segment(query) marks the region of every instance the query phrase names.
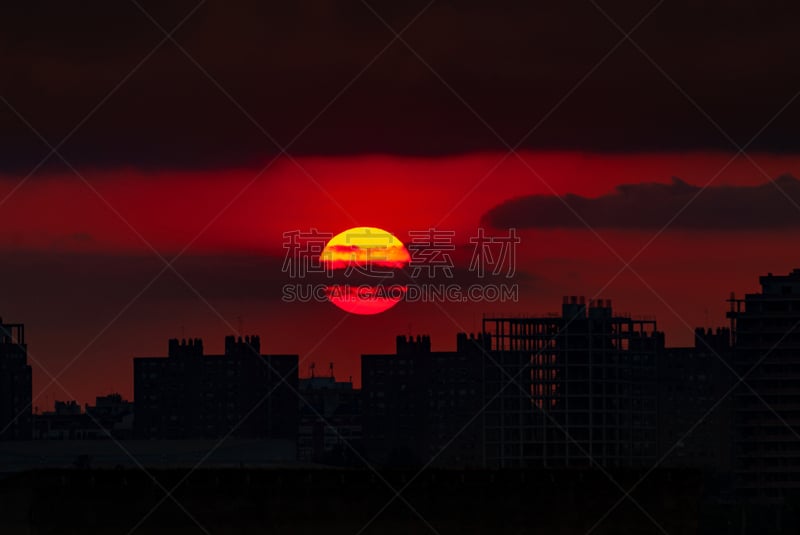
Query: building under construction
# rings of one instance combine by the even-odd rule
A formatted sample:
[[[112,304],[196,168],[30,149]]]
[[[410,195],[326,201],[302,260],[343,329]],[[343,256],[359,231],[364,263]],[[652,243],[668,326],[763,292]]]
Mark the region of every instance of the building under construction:
[[[589,301],[574,296],[564,299],[561,314],[544,317],[488,317],[483,319],[483,331],[491,343],[484,362],[484,384],[487,406],[484,416],[484,463],[491,467],[540,466],[587,466],[593,463],[609,467],[651,466],[657,459],[657,356],[664,348],[664,334],[657,331],[655,319],[637,320],[613,314],[610,300]]]

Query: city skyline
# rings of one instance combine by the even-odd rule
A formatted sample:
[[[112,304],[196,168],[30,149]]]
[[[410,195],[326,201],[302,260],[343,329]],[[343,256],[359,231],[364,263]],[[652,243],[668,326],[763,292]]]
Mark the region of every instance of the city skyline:
[[[93,390],[128,391],[127,358],[158,351],[158,340],[206,333],[214,341],[239,330],[259,332],[275,351],[308,353],[316,344],[302,334],[305,320],[331,334],[318,357],[356,374],[355,355],[389,348],[385,332],[407,332],[409,322],[444,340],[452,330],[471,330],[483,312],[546,312],[561,295],[573,293],[612,299],[621,307],[657,316],[670,338],[689,345],[691,328],[723,313],[729,291],[754,288],[751,274],[800,266],[800,258],[789,246],[800,223],[800,149],[792,132],[799,109],[792,89],[799,81],[790,61],[776,61],[769,48],[792,51],[790,17],[751,6],[583,5],[544,10],[513,0],[501,14],[487,5],[453,10],[435,3],[346,7],[325,0],[278,8],[247,1],[248,18],[209,1],[199,6],[108,6],[96,1],[78,11],[50,5],[57,15],[42,22],[22,8],[9,8],[2,19],[8,45],[0,64],[9,74],[0,87],[0,199],[3,216],[0,277],[9,281],[0,308],[31,326],[31,355],[81,399],[89,400]],[[482,226],[495,233],[516,225],[522,238],[518,259],[521,304],[498,310],[475,304],[399,307],[376,319],[349,318],[323,304],[286,306],[280,300],[283,233],[314,228],[336,233],[355,226],[378,226],[407,241],[409,231],[436,227],[456,232],[461,246]],[[596,217],[595,211],[650,204],[659,206],[616,221]],[[565,219],[561,199],[580,216]],[[435,27],[454,33],[443,44]],[[150,341],[137,336],[144,326],[154,333]],[[101,40],[106,54],[93,54],[94,41]],[[702,70],[682,57],[704,58]],[[521,217],[525,210],[541,213],[541,219]],[[735,83],[724,73],[735,67]]]
[[[709,514],[711,503],[757,516],[765,506],[775,518],[758,524],[780,529],[800,480],[800,470],[791,453],[796,430],[785,420],[796,414],[798,392],[784,381],[795,367],[800,307],[800,267],[787,274],[758,276],[761,292],[729,295],[728,327],[695,326],[693,346],[669,346],[655,319],[616,312],[611,300],[563,295],[560,314],[483,316],[479,333],[458,332],[455,351],[433,350],[429,335],[396,336],[394,354],[361,354],[362,386],[335,379],[333,362],[328,377],[300,377],[301,356],[263,353],[260,335],[225,336],[224,354],[207,353],[201,338],[169,339],[167,356],[133,358],[135,396],[130,402],[117,394],[96,397],[95,407],[57,400],[53,411],[31,414],[32,383],[24,324],[3,322],[0,344],[0,405],[5,445],[0,451],[9,471],[30,470],[34,464],[53,469],[70,461],[77,468],[143,466],[189,467],[192,474],[201,464],[260,468],[311,464],[416,471],[414,478],[431,467],[468,470],[597,469],[613,479],[608,471],[647,469],[643,477],[669,469],[691,470],[713,489],[703,503],[702,515]],[[13,449],[16,441],[40,453],[21,456]],[[209,452],[198,460],[198,447]],[[118,446],[129,458],[119,457]]]
[[[97,397],[119,393],[124,398],[134,401],[133,392],[133,373],[131,368],[129,386],[128,390],[118,389],[92,391],[86,399],[71,398],[65,391],[62,397],[50,398],[43,396],[43,391],[37,392],[35,387],[37,378],[36,365],[33,364],[34,389],[33,394],[34,398],[46,401],[50,405],[31,404],[34,411],[44,411],[52,408],[52,403],[77,401],[80,406],[87,405]],[[730,293],[724,301],[726,312],[715,321],[711,318],[705,317],[711,322],[693,326],[689,343],[671,343],[670,334],[662,329],[658,330],[665,335],[665,348],[677,348],[690,346],[695,342],[696,328],[708,329],[729,328],[730,320],[727,312],[730,307],[730,299],[737,294],[741,298],[749,292],[734,292]],[[312,377],[315,369],[318,365],[332,373],[334,369],[341,371],[333,360],[315,359],[295,351],[299,358],[297,368],[298,375],[302,378]],[[211,354],[221,352],[216,348],[223,348],[208,336],[192,336],[190,337],[170,337],[168,342],[179,341],[183,343],[197,341]],[[453,330],[446,339],[436,341],[432,348],[437,351],[451,351],[455,348],[453,335],[462,332],[468,334],[481,334],[481,329],[461,331]],[[399,332],[387,337],[382,347],[393,347],[397,336],[404,335],[413,337],[424,336],[431,340],[435,340],[428,331],[422,330],[403,333]],[[658,319],[655,315],[624,310],[620,312],[615,302],[616,314],[635,319],[651,321],[657,326]],[[502,314],[498,317],[550,318],[554,316],[556,307],[551,307],[549,311],[537,313],[523,313],[516,317],[514,313]],[[344,368],[344,373],[337,373],[339,377],[347,377],[357,389],[361,384],[361,371],[359,367],[354,375],[351,368]],[[563,295],[561,301],[565,304],[571,301],[589,306],[591,301],[582,295]],[[238,333],[224,335],[225,341],[232,336],[240,341],[247,339],[252,335],[259,340],[257,348],[261,348],[260,335],[254,332],[245,335]],[[610,308],[615,300],[609,299],[595,299],[591,302],[607,303]],[[129,361],[148,357],[149,355],[142,354],[130,356]],[[52,381],[45,373],[44,377],[38,377],[38,381]],[[494,314],[484,313],[481,318],[482,322]],[[365,352],[361,351],[352,360],[357,361]],[[382,353],[380,349],[365,353]],[[151,355],[163,353],[157,349]],[[163,348],[165,341],[157,342]]]
[[[376,349],[358,351],[352,356],[350,366],[342,366],[334,359],[316,358],[291,349],[291,345],[283,345],[285,351],[273,351],[265,346],[266,350],[275,353],[293,353],[299,356],[298,374],[302,377],[309,377],[313,367],[319,366],[325,369],[336,368],[338,377],[349,377],[356,388],[361,386],[361,371],[358,364],[358,358],[365,353],[381,353],[394,346],[395,337],[401,334],[413,336],[425,335],[432,339],[434,349],[438,351],[449,351],[455,348],[453,335],[462,332],[480,334],[480,329],[459,331],[454,327],[452,331],[446,334],[446,338],[437,338],[424,328],[412,332],[399,330],[394,334],[389,334]],[[52,377],[40,369],[36,363],[32,362],[33,373],[34,397],[33,409],[41,411],[52,409],[53,403],[60,401],[77,401],[81,407],[94,401],[97,396],[120,394],[127,399],[133,400],[133,371],[131,366],[122,376],[127,376],[127,380],[120,377],[113,378],[110,383],[127,386],[92,390],[86,388],[84,395],[71,397],[69,393],[61,389],[62,395],[45,394],[45,392],[57,392],[60,388],[54,385],[45,390],[41,388],[41,384],[51,382]],[[666,347],[684,347],[694,343],[694,328],[710,328],[727,327],[729,323],[724,313],[715,320],[706,316],[710,322],[694,326],[688,341],[673,342],[669,332],[660,329],[665,335]],[[222,349],[221,338],[208,336],[197,332],[198,336],[182,337],[169,337],[169,340],[201,340],[207,350],[212,354]],[[149,340],[148,345],[159,348],[147,354],[133,354],[126,358],[130,364],[134,359],[162,353],[167,340]],[[554,305],[547,310],[536,313],[518,313],[511,312],[503,314],[512,317],[519,314],[523,317],[552,317],[556,309]],[[621,315],[638,319],[646,319],[658,322],[658,318],[652,314],[636,311],[622,310]],[[723,301],[725,310],[729,308],[730,292]],[[232,336],[243,338],[240,333],[227,333],[222,338]],[[490,313],[483,313],[478,321],[494,315]],[[252,334],[260,338],[256,330],[247,331],[248,338]],[[620,310],[615,300],[608,299],[609,304],[614,303],[615,310]],[[565,295],[561,297],[564,302],[576,296]],[[577,296],[581,302],[588,301],[587,296]],[[733,292],[738,295],[743,295],[747,292]],[[30,324],[26,325],[30,333]],[[34,347],[37,340],[33,340]],[[30,334],[28,340],[30,345]]]
[[[737,288],[754,290],[752,274],[763,270],[779,272],[799,263],[787,244],[792,228],[750,230],[752,255],[740,259],[741,232],[726,230],[667,230],[646,248],[632,265],[636,273],[621,269],[625,266],[589,229],[521,229],[517,260],[520,303],[500,306],[477,303],[444,304],[444,311],[433,305],[400,306],[374,319],[346,318],[327,304],[287,304],[280,302],[280,286],[288,280],[282,269],[281,233],[316,228],[335,233],[349,227],[350,221],[320,220],[306,213],[302,217],[283,227],[279,222],[246,238],[239,251],[219,251],[219,245],[192,251],[175,261],[178,275],[165,268],[163,262],[120,221],[106,226],[124,238],[124,245],[82,234],[79,226],[49,243],[33,246],[19,245],[2,269],[15,281],[5,296],[6,313],[22,318],[38,332],[30,353],[54,374],[67,369],[61,380],[71,392],[85,389],[84,377],[104,378],[108,390],[126,391],[131,383],[122,380],[129,356],[156,351],[156,339],[207,333],[216,340],[244,325],[246,330],[260,331],[276,351],[307,353],[315,344],[301,335],[304,318],[313,317],[323,334],[335,328],[327,345],[318,349],[320,360],[335,360],[341,369],[353,368],[354,355],[387,347],[386,337],[376,333],[406,331],[409,323],[418,324],[421,313],[426,319],[426,329],[439,340],[454,329],[469,330],[484,312],[548,312],[550,303],[571,292],[592,295],[614,279],[599,297],[611,297],[620,307],[658,316],[662,327],[678,342],[690,343],[692,326],[724,313],[729,292]],[[658,230],[624,230],[600,228],[595,232],[627,261],[649,242]],[[458,225],[442,224],[441,228],[456,231],[460,246],[475,234],[480,217],[476,212],[475,199],[486,199],[484,193],[467,197]],[[431,220],[418,214],[398,232],[398,222],[374,215],[375,209],[356,199],[350,208],[368,213],[364,220],[379,222],[407,242],[407,231],[429,228]],[[104,222],[117,217],[87,192],[77,197],[88,203],[84,217]],[[180,251],[176,237],[163,244],[164,233],[153,227],[145,236],[167,257]],[[128,215],[138,210],[127,190],[109,199]],[[396,180],[410,179],[430,163],[404,170],[406,164],[396,162],[386,168],[405,173]],[[600,160],[598,171],[611,174],[626,168],[624,158],[617,161]],[[197,214],[197,227],[175,230],[188,241],[206,217],[213,218],[213,207],[204,215]],[[166,200],[193,212],[199,205],[190,198],[187,204],[174,190]],[[632,166],[674,167],[675,161],[648,163],[645,157],[630,157]],[[458,164],[462,169],[478,163],[488,170],[496,159],[470,157]],[[405,196],[381,195],[397,206],[397,217],[405,217]],[[26,190],[42,203],[34,184],[20,190],[21,214],[32,209],[24,205]],[[236,218],[218,229],[222,236],[238,236]],[[310,182],[302,182],[301,196],[322,196]],[[144,326],[157,331],[150,341],[136,335]],[[553,159],[554,172],[570,163],[569,156]],[[466,270],[470,258],[455,256],[456,266]],[[740,168],[730,180],[745,183],[745,169]],[[709,168],[726,163],[724,154],[705,164]],[[524,180],[517,187],[520,195],[534,191]],[[595,196],[613,185],[590,184]],[[360,173],[377,163],[364,161]],[[305,340],[305,347],[291,343],[291,339]],[[243,217],[257,221],[262,218],[255,213]],[[164,187],[159,179],[146,187]],[[682,165],[699,167],[694,158]],[[168,214],[174,207],[155,207]],[[701,172],[692,183],[702,184]],[[319,208],[309,212],[336,213]],[[298,177],[284,178],[295,185]],[[497,195],[498,205],[508,197]],[[48,236],[45,227],[37,235]],[[446,203],[434,197],[430,202]]]
[[[396,518],[399,532],[482,531],[524,530],[543,517],[546,531],[594,535],[621,532],[780,534],[800,526],[800,301],[800,77],[799,4],[780,2],[582,0],[564,3],[417,0],[171,1],[46,1],[0,6],[0,425],[0,464],[0,522],[44,532],[67,516],[127,533],[186,522],[208,534],[241,512],[243,530],[382,532]],[[350,498],[367,508],[346,519],[322,520]],[[236,486],[235,496],[218,510],[202,504]],[[122,511],[102,506],[121,481]],[[207,462],[218,474],[191,476]],[[306,489],[309,503],[285,504]],[[388,491],[385,502],[363,475]],[[342,494],[330,491],[340,467]],[[428,470],[455,470],[439,481]]]

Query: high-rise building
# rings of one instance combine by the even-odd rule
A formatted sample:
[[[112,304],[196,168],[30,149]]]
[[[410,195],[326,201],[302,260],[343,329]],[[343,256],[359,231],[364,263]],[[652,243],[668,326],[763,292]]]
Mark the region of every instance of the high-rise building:
[[[433,466],[465,467],[482,465],[481,447],[480,412],[483,394],[481,385],[482,361],[481,347],[484,342],[482,336],[468,338],[464,333],[457,336],[457,351],[433,353],[429,336],[408,337],[397,336],[395,354],[362,355],[362,384],[364,447],[369,458],[376,462],[392,465],[422,464],[432,461]]]
[[[27,362],[27,347],[25,340],[23,324],[12,324],[4,323],[0,318],[0,440],[21,439],[30,439],[32,435],[32,413],[31,409],[32,395],[32,371]]]
[[[585,304],[583,297],[564,298],[561,314],[542,317],[501,317],[483,318],[483,331],[491,343],[483,363],[485,396],[488,404],[484,417],[485,464],[490,467],[543,466],[551,467],[599,465],[609,467],[627,467],[650,466],[655,462],[657,453],[657,407],[656,360],[664,345],[664,334],[658,331],[654,320],[635,320],[625,316],[613,314],[610,301],[599,300]]]
[[[728,315],[732,319],[733,341],[733,360],[737,374],[745,380],[734,392],[734,484],[739,496],[760,501],[782,501],[788,494],[800,492],[800,268],[787,275],[769,275],[760,277],[761,292],[746,294],[743,300],[731,296],[731,310]]]
[[[198,339],[186,341],[170,340],[168,357],[140,357],[134,359],[134,398],[135,408],[134,431],[138,438],[178,439],[183,438],[217,438],[228,436],[247,438],[280,438],[294,441],[297,433],[298,411],[297,393],[298,377],[297,373],[298,355],[261,355],[259,336],[249,336],[244,339],[228,336],[225,340],[225,351],[223,355],[204,355],[202,341]]]
[[[731,429],[731,396],[727,395],[734,384],[734,375],[730,369],[731,333],[727,328],[710,329],[696,328],[695,333],[695,344],[691,347],[668,347],[658,359],[659,398],[658,415],[659,457],[664,456],[661,466],[670,467],[690,467],[723,475],[728,473],[731,467],[732,434]]]

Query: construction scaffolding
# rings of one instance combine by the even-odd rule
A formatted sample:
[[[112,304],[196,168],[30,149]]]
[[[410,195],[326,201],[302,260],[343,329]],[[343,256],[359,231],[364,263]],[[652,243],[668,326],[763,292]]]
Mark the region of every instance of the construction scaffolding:
[[[643,466],[655,460],[657,448],[656,418],[657,414],[656,359],[664,344],[663,334],[657,330],[655,320],[634,320],[629,317],[612,315],[611,301],[599,300],[586,304],[584,298],[564,297],[561,316],[504,318],[486,317],[483,321],[483,330],[492,342],[484,364],[485,397],[489,402],[484,417],[484,461],[487,466],[587,466],[595,463],[605,466]]]

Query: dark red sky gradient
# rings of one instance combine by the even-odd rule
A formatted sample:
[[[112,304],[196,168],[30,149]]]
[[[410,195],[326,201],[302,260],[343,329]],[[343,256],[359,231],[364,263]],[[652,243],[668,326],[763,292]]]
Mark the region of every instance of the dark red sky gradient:
[[[511,206],[497,221],[553,221],[553,217],[527,218],[526,206],[558,206],[546,197],[528,205],[525,196],[559,194],[595,198],[612,193],[618,185],[669,184],[675,176],[690,184],[730,187],[755,186],[787,174],[800,178],[800,78],[797,4],[775,5],[717,0],[687,3],[622,1],[542,3],[517,0],[492,2],[299,0],[292,2],[228,1],[43,2],[0,6],[0,281],[0,313],[5,321],[26,323],[38,408],[49,408],[56,397],[87,401],[114,390],[131,397],[132,357],[164,354],[170,337],[203,337],[209,352],[221,352],[224,336],[238,329],[261,335],[263,351],[299,353],[303,375],[314,360],[322,370],[332,360],[340,377],[358,376],[359,354],[392,350],[396,333],[428,333],[437,349],[453,348],[457,330],[479,330],[482,313],[542,313],[558,311],[563,294],[612,299],[617,311],[656,316],[670,344],[690,344],[694,325],[722,325],[728,292],[755,291],[759,274],[800,268],[795,215],[780,196],[754,196],[755,213],[786,214],[788,224],[718,231],[720,224],[665,231],[621,274],[622,260],[632,258],[655,234],[632,219],[627,227],[588,229],[526,224],[517,256],[521,303],[400,304],[377,317],[348,316],[331,304],[281,303],[283,232],[314,228],[335,234],[353,226],[380,226],[408,242],[408,232],[433,227],[454,231],[463,246],[494,209]],[[702,222],[732,218],[730,205],[708,203]],[[458,280],[463,282],[470,251],[462,246],[456,256]],[[64,389],[52,386],[42,366],[59,377]],[[597,221],[608,220],[602,212],[603,202],[592,204]],[[525,162],[506,152],[518,144]],[[175,255],[174,272],[160,273]],[[743,146],[757,165],[736,153]],[[393,34],[408,26],[401,42]]]
[[[424,304],[402,303],[382,315],[364,317],[348,315],[328,303],[281,303],[280,286],[290,280],[281,272],[283,231],[316,229],[337,233],[356,224],[383,227],[407,242],[409,231],[435,227],[456,231],[459,244],[466,244],[489,209],[513,197],[550,191],[530,169],[514,157],[506,159],[473,192],[469,192],[505,155],[499,152],[459,156],[424,158],[383,156],[298,158],[296,164],[284,158],[257,178],[243,194],[239,195],[258,169],[145,172],[125,168],[81,171],[105,202],[70,171],[49,171],[22,185],[4,205],[0,244],[6,258],[0,273],[6,282],[2,306],[4,320],[26,322],[31,356],[55,375],[78,355],[59,380],[81,403],[113,390],[132,396],[131,357],[164,354],[168,337],[204,337],[208,352],[221,351],[223,337],[241,325],[246,333],[261,334],[263,351],[300,353],[302,375],[314,361],[320,370],[334,361],[338,377],[358,379],[360,353],[392,351],[395,334],[430,333],[435,349],[453,348],[456,331],[479,329],[483,313],[544,313],[559,310],[562,295],[611,298],[617,311],[656,316],[671,345],[690,344],[693,326],[724,324],[725,301],[731,291],[754,291],[758,276],[768,271],[787,272],[800,264],[800,254],[794,246],[797,231],[665,231],[632,265],[651,288],[628,270],[615,277],[623,264],[590,230],[522,230],[517,264],[522,302],[514,304]],[[707,183],[734,155],[711,152],[617,155],[525,152],[523,158],[557,192],[597,197],[624,183],[668,182],[673,175],[698,186]],[[655,235],[652,230],[596,230],[626,260]],[[750,162],[740,156],[715,180],[714,185],[752,185],[766,180]],[[800,172],[800,156],[759,153],[751,156],[771,176]],[[46,389],[48,375],[34,363],[34,389],[40,409],[70,395],[53,386]],[[174,266],[200,295],[188,287],[169,271],[136,297],[164,266],[149,246],[168,259],[188,246]],[[0,195],[6,195],[20,178],[9,175],[0,181]],[[459,267],[466,268],[466,249],[455,255]]]

